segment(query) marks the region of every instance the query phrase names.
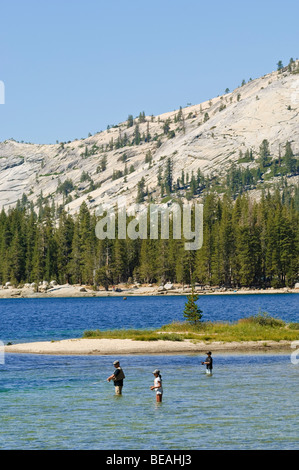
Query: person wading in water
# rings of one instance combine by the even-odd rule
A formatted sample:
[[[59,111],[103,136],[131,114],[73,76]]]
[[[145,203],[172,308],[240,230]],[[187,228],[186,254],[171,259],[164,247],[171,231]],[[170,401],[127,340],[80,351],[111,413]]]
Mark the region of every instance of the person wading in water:
[[[108,383],[109,382],[112,380],[114,381],[115,390],[115,394],[118,395],[122,395],[123,381],[123,380],[125,377],[124,373],[122,369],[118,360],[117,360],[113,362],[114,367],[115,365],[115,370],[113,374],[107,378]]]
[[[153,373],[155,377],[154,381],[154,385],[149,388],[152,390],[156,390],[156,401],[158,402],[162,402],[163,389],[162,386],[162,378],[160,372],[160,370],[156,369]]]
[[[213,363],[213,358],[211,357],[212,353],[211,352],[207,352],[207,357],[205,361],[201,363],[203,364],[201,365],[206,365],[206,372],[208,375],[212,375]]]

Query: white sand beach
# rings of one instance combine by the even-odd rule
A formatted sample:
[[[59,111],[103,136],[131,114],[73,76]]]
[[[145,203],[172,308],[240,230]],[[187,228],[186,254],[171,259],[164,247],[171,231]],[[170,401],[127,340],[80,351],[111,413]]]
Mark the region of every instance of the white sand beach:
[[[52,341],[38,342],[14,344],[5,346],[5,352],[10,353],[16,353],[60,355],[98,355],[155,354],[204,353],[208,350],[223,352],[276,352],[291,351],[291,341],[251,341],[223,343],[224,342],[194,342],[186,340],[182,341],[169,341],[165,340],[151,341],[137,341],[129,339],[97,339],[79,338],[57,341]]]

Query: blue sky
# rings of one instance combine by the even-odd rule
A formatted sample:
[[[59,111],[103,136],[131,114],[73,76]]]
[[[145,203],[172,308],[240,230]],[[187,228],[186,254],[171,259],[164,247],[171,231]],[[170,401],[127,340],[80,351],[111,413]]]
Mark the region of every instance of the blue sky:
[[[138,115],[140,111],[154,115],[176,109],[189,103],[196,104],[223,93],[227,87],[232,90],[241,84],[243,79],[255,78],[275,70],[279,59],[285,64],[299,56],[299,3],[295,0],[229,1],[175,0],[109,0],[2,0],[0,11],[0,79],[5,85],[5,104],[0,106],[0,141],[11,138],[21,141],[39,143],[52,143],[84,137],[125,120],[129,114]]]

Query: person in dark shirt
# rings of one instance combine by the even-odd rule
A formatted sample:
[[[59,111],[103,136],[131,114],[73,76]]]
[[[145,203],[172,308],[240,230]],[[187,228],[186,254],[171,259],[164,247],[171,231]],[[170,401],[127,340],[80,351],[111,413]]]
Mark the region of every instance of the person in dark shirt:
[[[115,370],[113,374],[107,378],[108,383],[109,382],[112,380],[114,381],[115,391],[116,395],[121,395],[122,393],[123,384],[123,380],[125,377],[124,373],[122,369],[118,360],[117,360],[113,362],[114,367],[115,365]]]
[[[204,362],[201,363],[204,365],[206,365],[206,372],[208,375],[212,375],[213,363],[213,358],[211,357],[212,353],[211,352],[207,352],[207,357]]]

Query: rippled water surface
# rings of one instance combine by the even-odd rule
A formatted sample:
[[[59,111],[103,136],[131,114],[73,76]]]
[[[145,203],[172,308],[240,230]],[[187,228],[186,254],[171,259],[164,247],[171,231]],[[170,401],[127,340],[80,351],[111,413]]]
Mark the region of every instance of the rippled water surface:
[[[126,374],[124,389],[121,397],[114,396],[114,385],[105,381],[113,369],[111,356],[45,356],[8,354],[5,365],[0,366],[1,381],[0,386],[1,422],[0,449],[9,449],[156,449],[298,449],[298,426],[299,410],[298,391],[299,365],[292,364],[288,355],[215,355],[215,365],[213,377],[206,376],[204,367],[200,364],[202,357],[197,355],[139,356],[122,356],[120,360]],[[153,379],[152,370],[157,367],[161,369],[164,391],[163,402],[156,404],[155,395],[150,389]]]

